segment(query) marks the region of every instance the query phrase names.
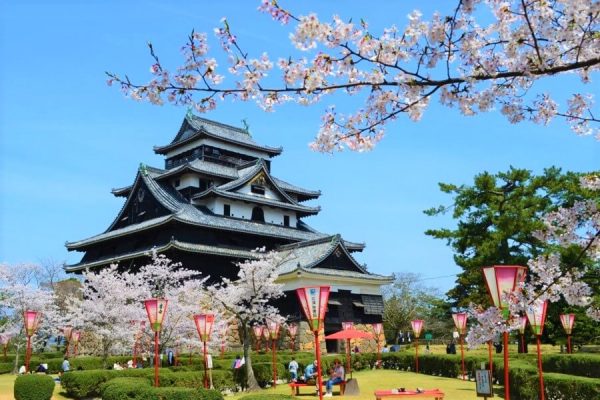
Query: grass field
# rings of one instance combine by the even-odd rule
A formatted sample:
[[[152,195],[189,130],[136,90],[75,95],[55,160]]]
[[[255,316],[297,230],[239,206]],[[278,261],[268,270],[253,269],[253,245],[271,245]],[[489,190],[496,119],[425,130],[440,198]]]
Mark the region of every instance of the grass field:
[[[358,381],[361,392],[360,396],[345,397],[358,400],[374,399],[373,393],[377,389],[388,389],[404,387],[409,390],[413,390],[418,387],[426,389],[440,388],[446,395],[446,399],[468,400],[477,399],[475,391],[475,383],[458,379],[443,378],[401,371],[382,370],[359,371],[352,375]],[[15,375],[0,375],[0,400],[12,400]],[[290,389],[286,383],[270,389],[265,389],[263,393],[277,393],[290,394]],[[315,398],[313,388],[302,388],[299,398]],[[61,385],[56,386],[52,400],[65,400],[68,398],[61,395]],[[247,393],[226,397],[232,399],[238,399],[247,394]],[[337,391],[334,387],[334,397],[339,397]]]
[[[347,397],[351,399],[374,399],[373,392],[377,389],[390,389],[404,387],[408,389],[414,389],[418,387],[426,389],[438,388],[445,392],[447,399],[467,400],[476,398],[475,383],[458,379],[454,379],[438,377],[401,371],[383,370],[354,372],[353,376],[358,380],[361,392],[360,396]],[[13,400],[13,387],[16,376],[11,374],[2,374],[0,378],[0,400]],[[290,394],[290,388],[285,384],[273,389],[265,389],[263,393],[277,393]],[[487,356],[487,347],[481,347],[477,349],[467,351],[465,346],[465,354]],[[57,383],[54,393],[53,400],[64,400],[69,399],[61,394],[62,390],[61,386]],[[445,354],[445,345],[432,345],[429,350],[433,354]],[[543,345],[543,354],[559,353],[559,346]],[[313,392],[308,388],[303,388],[299,397],[315,398]],[[510,344],[509,349],[511,355],[517,353],[517,344]],[[419,354],[425,353],[425,346],[422,342],[419,347]],[[497,362],[501,362],[502,355],[494,353],[494,357]],[[246,394],[238,394],[226,398],[239,399]],[[496,387],[497,396],[502,393],[502,387]],[[531,357],[534,357],[535,349],[530,346]],[[407,351],[414,351],[414,347]],[[457,348],[458,353],[461,349]]]

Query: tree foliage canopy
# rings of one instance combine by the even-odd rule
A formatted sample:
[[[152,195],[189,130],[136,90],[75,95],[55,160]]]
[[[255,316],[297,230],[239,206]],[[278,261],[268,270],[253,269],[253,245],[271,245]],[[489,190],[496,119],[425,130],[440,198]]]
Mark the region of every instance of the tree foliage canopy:
[[[593,198],[593,193],[579,186],[580,174],[570,172],[564,173],[559,169],[554,167],[546,169],[538,176],[530,171],[511,167],[508,171],[495,174],[484,172],[475,177],[472,185],[457,185],[440,183],[440,189],[453,197],[452,205],[428,209],[425,213],[431,216],[437,216],[451,211],[457,225],[452,228],[428,229],[426,234],[435,238],[445,240],[454,251],[454,261],[464,270],[458,276],[455,287],[447,293],[455,306],[466,306],[470,303],[485,304],[489,302],[480,267],[501,264],[527,265],[528,261],[544,253],[548,248],[549,244],[536,237],[534,233],[544,228],[542,220],[544,215],[561,207],[570,207],[578,200]],[[568,250],[562,252],[568,257]]]

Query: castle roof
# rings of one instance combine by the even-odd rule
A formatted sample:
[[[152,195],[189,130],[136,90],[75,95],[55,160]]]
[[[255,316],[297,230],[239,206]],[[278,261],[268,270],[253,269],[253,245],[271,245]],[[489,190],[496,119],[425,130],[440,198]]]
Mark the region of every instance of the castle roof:
[[[296,240],[309,240],[327,236],[312,229],[305,229],[306,224],[299,224],[299,228],[295,228],[215,215],[209,210],[203,207],[197,207],[193,205],[171,186],[157,181],[152,177],[152,173],[142,166],[137,174],[133,189],[139,185],[144,184],[152,196],[164,207],[169,211],[169,215],[158,217],[117,229],[113,229],[122,216],[123,211],[131,198],[130,196],[119,214],[106,232],[89,238],[73,242],[66,242],[67,249],[72,250],[82,249],[92,244],[161,226],[173,221],[191,225],[230,231]]]
[[[202,138],[211,138],[220,141],[236,145],[249,149],[261,151],[273,156],[279,155],[282,151],[282,147],[273,147],[261,145],[255,142],[247,130],[196,116],[188,112],[177,134],[170,144],[162,146],[155,146],[154,151],[158,154],[165,154],[181,146],[195,141]]]
[[[264,167],[264,160],[257,164],[256,160],[238,167],[227,166],[203,160],[197,159],[169,170],[163,170],[151,167],[147,167],[149,175],[155,179],[160,181],[180,175],[186,172],[192,172],[231,180],[232,185],[238,184],[245,179],[251,179],[248,175]],[[283,180],[274,177],[268,173],[274,184],[286,193],[287,197],[290,193],[296,195],[300,201],[318,198],[322,192],[302,188],[291,184]],[[112,193],[116,196],[127,196],[132,189],[132,185],[124,187],[112,189]],[[228,189],[227,185],[224,189]]]

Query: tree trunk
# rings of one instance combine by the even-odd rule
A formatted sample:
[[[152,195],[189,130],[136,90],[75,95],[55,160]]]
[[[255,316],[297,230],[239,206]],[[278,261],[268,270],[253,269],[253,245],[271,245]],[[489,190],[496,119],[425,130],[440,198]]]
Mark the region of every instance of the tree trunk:
[[[17,374],[19,369],[19,353],[21,348],[21,344],[17,337],[17,340],[15,340],[15,357],[14,361],[13,374]]]
[[[255,391],[260,390],[260,386],[259,386],[254,374],[252,367],[250,347],[251,346],[249,330],[247,323],[242,323],[243,343],[244,355],[246,370],[246,380],[248,387],[248,391]]]

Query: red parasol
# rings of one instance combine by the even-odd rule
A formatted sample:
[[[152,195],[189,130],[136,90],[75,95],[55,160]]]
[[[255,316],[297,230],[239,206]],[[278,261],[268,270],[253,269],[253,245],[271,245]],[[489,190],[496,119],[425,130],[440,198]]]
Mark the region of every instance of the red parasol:
[[[325,336],[325,339],[336,340],[340,340],[361,339],[373,339],[373,334],[350,328],[351,329],[342,330],[338,332]],[[347,365],[350,367],[348,372],[352,373],[351,366],[351,353],[349,347],[350,346],[346,346],[346,351]]]

